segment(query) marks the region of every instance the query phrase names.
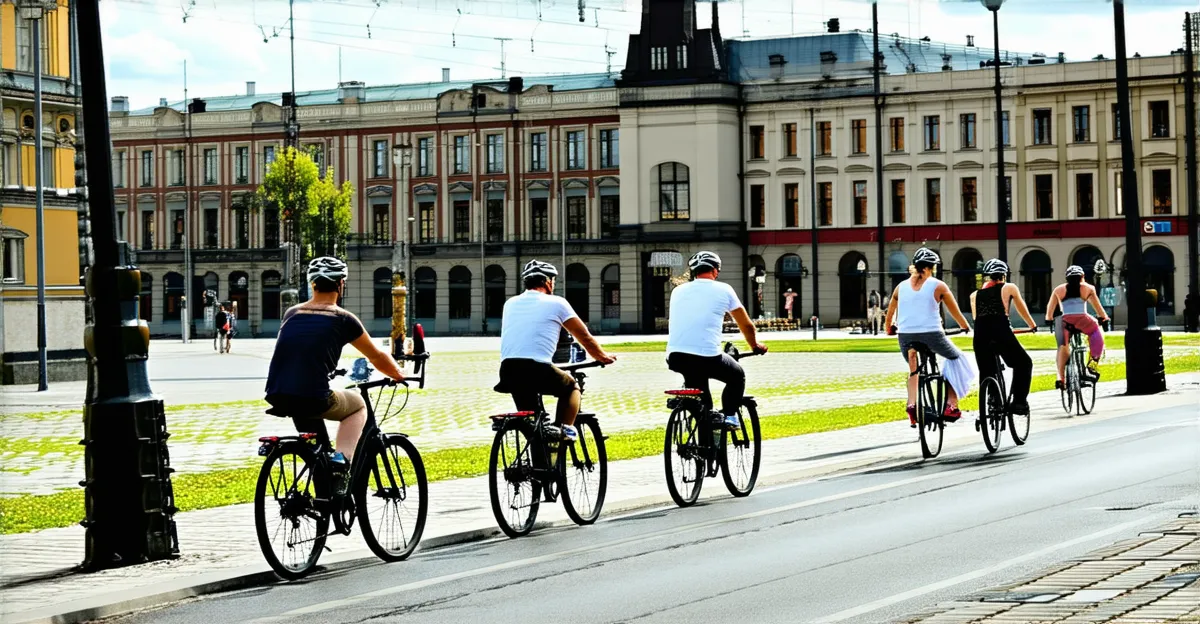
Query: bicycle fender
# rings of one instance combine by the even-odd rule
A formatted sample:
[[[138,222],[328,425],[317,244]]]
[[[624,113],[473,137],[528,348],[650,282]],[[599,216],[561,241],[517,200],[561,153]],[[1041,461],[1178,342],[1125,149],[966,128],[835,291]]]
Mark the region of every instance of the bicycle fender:
[[[747,406],[757,408],[757,402],[753,396],[745,396],[742,400],[743,406]]]

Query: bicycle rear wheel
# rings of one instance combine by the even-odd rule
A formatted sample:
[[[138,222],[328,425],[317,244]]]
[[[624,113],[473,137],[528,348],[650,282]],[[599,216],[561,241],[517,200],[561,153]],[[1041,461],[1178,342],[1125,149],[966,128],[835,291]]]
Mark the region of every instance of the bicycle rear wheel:
[[[592,524],[598,519],[605,499],[607,483],[607,461],[605,441],[597,421],[590,417],[577,420],[575,426],[578,432],[578,439],[564,450],[562,456],[563,468],[560,491],[562,495],[564,508],[570,518],[578,525]]]
[[[1079,415],[1085,415],[1089,414],[1093,411],[1096,395],[1096,384],[1087,373],[1085,358],[1081,350],[1076,357],[1077,375],[1078,382],[1076,388],[1076,403]]]
[[[514,538],[528,534],[533,528],[539,508],[541,488],[539,483],[533,479],[535,449],[533,427],[527,421],[507,423],[496,435],[490,452],[489,469],[489,491],[492,510],[499,527],[507,536]]]
[[[664,443],[664,459],[668,490],[671,497],[678,506],[685,507],[694,504],[698,497],[705,477],[706,463],[703,452],[702,429],[699,419],[706,416],[697,413],[688,408],[681,407],[676,409],[671,413],[666,429]]]
[[[330,495],[327,474],[319,464],[317,456],[307,445],[292,443],[279,446],[268,455],[262,466],[257,480],[254,505],[256,534],[264,557],[278,575],[289,580],[297,580],[309,574],[315,567],[324,547],[330,520],[328,509],[317,506],[317,499],[328,500]]]
[[[940,454],[943,442],[943,427],[942,416],[945,406],[944,390],[942,394],[942,400],[938,401],[933,382],[926,380],[922,380],[918,393],[918,432],[923,458],[933,458]]]
[[[1010,409],[1007,416],[1010,434],[1015,444],[1019,446],[1024,445],[1028,438],[1030,430],[1031,418],[1031,414],[1016,414]]]
[[[1060,392],[1060,396],[1063,408],[1068,415],[1073,415],[1074,411],[1074,403],[1075,393],[1074,389],[1075,379],[1075,372],[1073,362],[1069,361],[1064,371],[1063,387]]]
[[[728,490],[734,497],[744,497],[751,493],[757,481],[761,459],[761,431],[756,409],[753,405],[743,405],[738,412],[741,427],[733,430],[725,430],[720,458],[723,479]]]
[[[999,382],[993,377],[986,377],[980,385],[979,407],[980,411],[978,425],[986,447],[989,453],[994,453],[999,449],[1002,431],[1004,426],[1005,399],[1003,396]]]
[[[405,436],[393,435],[384,438],[382,444],[374,444],[365,452],[367,456],[358,461],[366,461],[353,488],[358,517],[364,539],[372,551],[384,561],[393,562],[405,559],[416,549],[424,529],[428,510],[428,496],[426,476],[422,460],[415,446]]]

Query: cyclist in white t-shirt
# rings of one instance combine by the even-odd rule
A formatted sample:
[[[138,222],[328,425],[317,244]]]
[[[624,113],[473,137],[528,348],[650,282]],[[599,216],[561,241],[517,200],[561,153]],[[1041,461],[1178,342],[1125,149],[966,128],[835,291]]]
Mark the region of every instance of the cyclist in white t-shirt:
[[[707,395],[709,379],[715,379],[724,383],[721,411],[714,419],[730,427],[740,426],[737,415],[745,389],[745,373],[736,360],[721,351],[721,334],[725,315],[729,314],[737,324],[744,338],[755,352],[765,352],[768,348],[757,341],[755,328],[733,288],[728,284],[716,281],[721,271],[721,260],[716,253],[701,250],[689,260],[693,281],[673,289],[670,301],[667,361],[669,369],[683,375],[688,386],[705,390]]]
[[[517,410],[529,411],[536,410],[538,395],[557,397],[557,421],[561,426],[564,439],[573,440],[578,436],[573,424],[579,410],[581,395],[572,377],[552,364],[552,358],[557,346],[561,330],[565,328],[597,362],[608,364],[616,360],[604,351],[566,300],[553,294],[557,272],[553,265],[535,259],[527,263],[522,272],[525,292],[508,300],[504,305],[502,318],[500,382],[495,386],[495,391],[512,394]]]

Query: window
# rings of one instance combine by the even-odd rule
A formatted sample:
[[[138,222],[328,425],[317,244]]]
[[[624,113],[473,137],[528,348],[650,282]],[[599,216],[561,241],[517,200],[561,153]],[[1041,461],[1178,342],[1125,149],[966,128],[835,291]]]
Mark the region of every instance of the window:
[[[323,179],[327,173],[324,158],[324,144],[316,143],[318,144],[308,144],[303,148],[310,156],[317,168],[318,178]]]
[[[234,224],[235,234],[235,246],[239,249],[248,249],[250,246],[250,236],[249,221],[250,211],[245,205],[239,205],[234,208],[233,214],[235,222]]]
[[[16,55],[16,70],[26,72],[33,72],[34,66],[31,21],[19,18],[15,21]],[[41,67],[44,74],[50,72],[49,53],[50,38],[55,34],[49,29],[49,19],[42,19],[40,37]]]
[[[1171,174],[1171,170],[1152,170],[1152,183],[1153,215],[1167,215],[1172,214],[1172,201]]]
[[[170,245],[171,249],[182,249],[185,229],[184,210],[170,210],[171,220],[171,238]]]
[[[1111,106],[1112,130],[1112,140],[1117,141],[1121,140],[1120,109],[1118,103],[1113,103]]]
[[[155,246],[155,213],[153,209],[148,210],[143,210],[141,214],[141,250],[152,250]]]
[[[56,169],[55,148],[51,147],[44,147],[42,152],[43,188],[57,187],[55,172]]]
[[[1170,132],[1168,101],[1152,101],[1150,104],[1150,136],[1153,138],[1169,138]]]
[[[868,206],[867,185],[867,181],[853,181],[853,216],[855,225],[866,225],[868,220]]]
[[[961,114],[959,119],[960,123],[960,149],[973,149],[977,147],[976,128],[976,113],[968,113],[966,114]]]
[[[798,155],[797,147],[797,124],[793,123],[785,123],[782,128],[784,137],[784,157],[794,157]]]
[[[751,185],[750,192],[751,227],[765,227],[765,185]]]
[[[547,165],[547,133],[543,132],[537,132],[530,135],[530,170],[535,172],[546,171]]]
[[[548,218],[549,214],[548,205],[548,198],[531,198],[531,239],[535,241],[544,241],[549,239],[549,231]]]
[[[1035,109],[1033,112],[1033,143],[1036,145],[1048,145],[1052,143],[1051,124],[1051,109]]]
[[[651,58],[650,60],[651,70],[664,70],[668,68],[667,47],[655,47],[651,49]]]
[[[974,222],[978,220],[977,179],[974,177],[965,177],[961,181],[962,220],[965,222]]]
[[[418,162],[418,176],[428,176],[433,175],[432,163],[435,162],[433,151],[434,146],[432,137],[423,137],[418,140],[417,156]]]
[[[867,140],[866,119],[857,119],[851,121],[852,129],[852,153],[857,154],[865,154],[867,150]]]
[[[567,226],[567,238],[573,240],[578,240],[586,238],[586,196],[578,195],[580,196],[571,196],[566,198]]]
[[[489,265],[484,272],[485,289],[484,294],[484,316],[488,319],[502,319],[507,283],[507,278],[504,269],[498,265]]]
[[[689,167],[680,163],[665,163],[658,166],[659,182],[660,220],[690,220],[690,196]]]
[[[611,264],[604,268],[601,274],[602,300],[602,318],[620,320],[620,267],[616,264]]]
[[[371,242],[375,245],[385,245],[389,244],[391,240],[390,221],[390,207],[387,203],[381,204],[371,204],[372,233]]]
[[[799,183],[789,183],[784,185],[784,216],[785,226],[790,228],[799,227]]]
[[[936,151],[941,149],[940,142],[940,116],[924,116],[924,150],[929,151]]]
[[[454,242],[468,242],[470,239],[470,200],[454,200],[453,205]]]
[[[600,168],[619,168],[619,129],[602,129],[599,134],[600,140]]]
[[[380,178],[387,176],[387,156],[388,152],[386,140],[375,140],[372,144],[373,168],[373,177]]]
[[[116,221],[117,239],[121,241],[125,241],[126,223],[126,210],[118,210],[116,214]]]
[[[149,150],[141,151],[141,187],[150,187],[153,183],[153,152]]]
[[[184,172],[185,164],[184,150],[177,149],[170,152],[170,185],[175,186],[179,186],[184,184]]]
[[[891,180],[891,211],[893,224],[903,224],[906,220],[906,184],[905,180]]]
[[[676,63],[677,69],[687,69],[688,65],[687,60],[687,45],[679,45],[676,49]]]
[[[1093,175],[1089,173],[1076,174],[1076,211],[1077,217],[1084,218],[1094,217],[1093,188]]]
[[[600,197],[600,236],[604,239],[614,239],[618,237],[617,227],[620,221],[620,195],[604,195]]]
[[[262,171],[264,175],[269,169],[271,165],[275,160],[276,152],[276,147],[273,145],[268,145],[263,147],[263,158]]]
[[[470,137],[464,135],[454,136],[454,157],[453,174],[466,174],[470,172]]]
[[[153,279],[150,274],[140,271],[141,284],[138,309],[139,318],[148,322],[152,321],[153,317]]]
[[[486,136],[486,168],[488,173],[502,173],[504,170],[504,135],[500,134],[490,134]]]
[[[373,273],[373,306],[374,318],[379,319],[392,317],[391,270],[387,268],[378,268]]]
[[[419,236],[419,242],[427,244],[434,242],[436,237],[435,206],[434,202],[422,202],[418,204]]]
[[[1040,250],[1035,249],[1028,252],[1022,259],[1020,265],[1020,272],[1023,278],[1022,292],[1031,312],[1036,313],[1045,312],[1046,305],[1051,295],[1053,278],[1050,258],[1046,253]]]
[[[817,155],[824,156],[828,156],[832,154],[831,126],[831,122],[825,121],[816,123],[817,131]]]
[[[567,134],[567,169],[572,170],[578,170],[586,168],[586,161],[584,149],[584,131],[569,131]]]
[[[249,158],[249,147],[242,146],[235,148],[234,171],[235,179],[235,183],[240,184],[244,184],[248,183]]]
[[[172,272],[166,274],[164,278],[164,299],[163,320],[168,321],[181,321],[181,311],[183,307],[182,299],[185,294],[184,278],[182,274]]]
[[[279,212],[277,208],[269,207],[263,209],[264,223],[264,247],[273,249],[280,247],[280,231]]]
[[[1081,143],[1090,141],[1090,106],[1075,106],[1072,108],[1073,130],[1073,142]]]
[[[219,225],[217,208],[206,208],[203,210],[204,220],[204,247],[207,249],[215,249],[218,245],[218,229]]]
[[[1009,147],[1012,145],[1011,141],[1010,124],[1010,116],[1008,111],[1002,111],[1001,121],[1002,139],[1004,147]]]
[[[24,260],[25,256],[23,236],[13,233],[3,238],[3,283],[23,284],[25,280]]]
[[[820,182],[818,185],[818,202],[819,224],[822,226],[831,226],[833,223],[833,203],[832,182]]]
[[[1052,219],[1054,216],[1053,205],[1053,176],[1048,174],[1035,176],[1035,204],[1036,218],[1041,219]]]
[[[263,271],[261,278],[262,314],[263,320],[280,320],[281,302],[280,294],[282,282],[280,274],[273,270]]]
[[[467,319],[471,318],[472,297],[471,292],[472,277],[469,269],[464,266],[455,266],[449,272],[449,319]]]
[[[488,198],[486,205],[487,240],[490,242],[498,242],[504,240],[504,210],[505,202],[503,198]]]
[[[126,184],[126,169],[125,162],[126,152],[123,150],[113,152],[113,167],[112,165],[114,188],[124,188]],[[5,146],[0,146],[0,187],[8,184],[7,166],[6,157],[7,151]]]
[[[436,302],[437,276],[435,271],[429,267],[417,267],[414,272],[415,294],[414,292],[413,314],[416,319],[434,319],[436,315]]]
[[[765,156],[765,135],[763,126],[750,126],[750,159],[763,159]]]
[[[1114,185],[1115,189],[1114,198],[1114,213],[1119,216],[1124,215],[1123,206],[1122,172],[1119,171],[1114,173]]]
[[[941,180],[938,178],[930,178],[926,180],[926,204],[927,212],[926,219],[928,223],[937,223],[941,221],[941,195],[940,184]]]
[[[203,152],[204,184],[209,185],[216,184],[218,179],[218,164],[217,149],[213,148],[206,148]]]
[[[889,119],[890,143],[890,150],[893,152],[903,152],[905,149],[905,135],[904,118],[898,117],[894,117]]]

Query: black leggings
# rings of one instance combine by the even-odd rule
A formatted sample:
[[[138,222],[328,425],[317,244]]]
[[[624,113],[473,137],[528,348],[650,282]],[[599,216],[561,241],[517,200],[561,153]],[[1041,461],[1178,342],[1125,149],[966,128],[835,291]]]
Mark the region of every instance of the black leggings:
[[[667,361],[669,369],[683,375],[685,384],[689,387],[701,389],[710,403],[705,406],[711,408],[711,395],[709,391],[709,379],[715,379],[725,384],[722,396],[722,413],[733,416],[741,405],[745,387],[745,374],[738,362],[728,355],[704,356],[676,352],[669,355]]]
[[[1001,324],[982,323],[977,321],[973,341],[975,356],[981,379],[997,374],[995,358],[998,354],[1013,372],[1011,391],[1012,402],[1016,404],[1026,403],[1030,389],[1032,370],[1032,360],[1013,333],[1011,327],[1007,323]]]

